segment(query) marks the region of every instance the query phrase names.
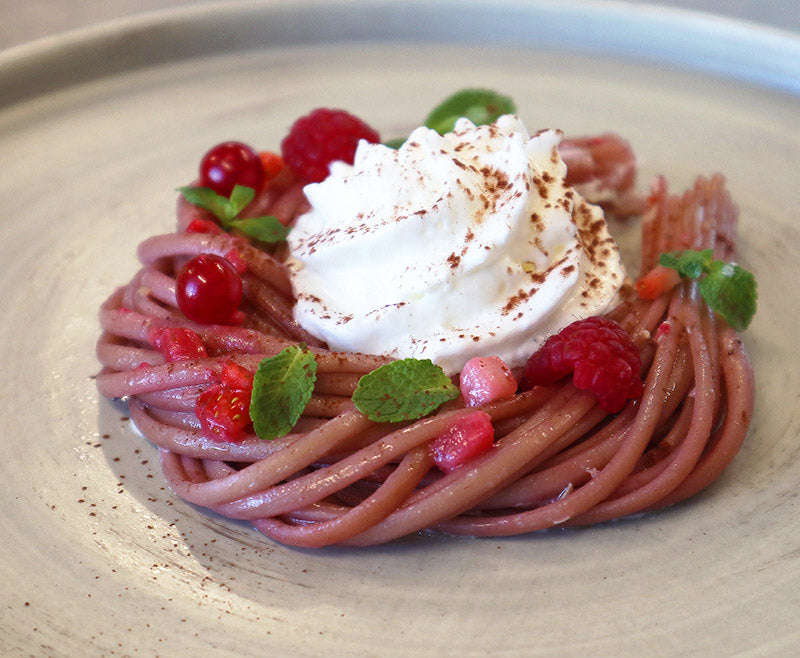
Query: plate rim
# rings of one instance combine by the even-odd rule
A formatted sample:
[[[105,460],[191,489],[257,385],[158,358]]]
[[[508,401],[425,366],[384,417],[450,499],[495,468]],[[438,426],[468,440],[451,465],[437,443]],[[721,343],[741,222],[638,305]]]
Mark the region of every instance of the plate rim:
[[[250,0],[219,0],[209,3],[156,10],[110,20],[45,37],[0,51],[0,110],[51,91],[148,66],[201,57],[281,46],[282,42],[298,45],[396,40],[457,43],[476,36],[486,45],[518,46],[616,57],[720,76],[800,96],[800,34],[765,25],[703,11],[645,3],[632,4],[621,0]],[[554,35],[546,31],[555,22],[568,30]],[[238,27],[233,40],[223,28]],[[175,39],[188,31],[195,39]],[[337,18],[333,21],[319,20],[320,14]],[[435,18],[457,18],[448,24]],[[384,19],[376,31],[376,16]],[[266,16],[274,20],[270,26],[264,22]],[[516,19],[536,17],[538,21]]]

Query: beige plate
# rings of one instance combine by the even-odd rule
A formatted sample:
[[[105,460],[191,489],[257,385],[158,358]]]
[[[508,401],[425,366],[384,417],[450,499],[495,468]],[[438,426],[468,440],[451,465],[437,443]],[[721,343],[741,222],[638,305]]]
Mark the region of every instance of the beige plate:
[[[1,654],[43,655],[486,654],[796,654],[800,649],[800,571],[798,385],[800,226],[800,42],[787,35],[685,13],[600,3],[519,3],[499,2],[229,4],[107,25],[0,54],[0,196],[5,199],[0,246],[0,402],[2,517],[0,521]],[[493,87],[514,96],[529,127],[561,127],[569,134],[615,130],[630,138],[643,162],[643,182],[659,171],[681,188],[697,174],[723,170],[742,209],[740,255],[761,283],[760,311],[746,339],[759,379],[757,409],[747,443],[723,479],[696,499],[662,513],[593,528],[497,540],[417,537],[386,547],[363,550],[290,551],[248,529],[180,502],[163,486],[154,448],[129,428],[124,405],[98,400],[92,380],[97,308],[106,295],[135,272],[135,246],[144,237],[173,227],[174,189],[193,177],[200,154],[219,140],[235,138],[273,149],[295,117],[319,105],[347,107],[393,138],[411,129],[442,96],[464,85]]]

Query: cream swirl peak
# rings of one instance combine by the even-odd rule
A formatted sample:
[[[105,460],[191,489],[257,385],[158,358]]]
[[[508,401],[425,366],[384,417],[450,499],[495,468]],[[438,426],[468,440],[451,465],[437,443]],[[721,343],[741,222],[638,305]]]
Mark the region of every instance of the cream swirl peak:
[[[560,133],[548,129],[531,137],[517,116],[503,115],[494,124],[476,126],[464,118],[445,136],[423,127],[414,130],[400,150],[363,142],[358,147],[353,166],[333,162],[329,177],[304,189],[312,209],[298,219],[288,238],[295,297],[294,317],[308,331],[326,341],[332,349],[430,359],[454,374],[473,356],[498,355],[513,367],[522,364],[550,335],[577,319],[605,312],[614,301],[625,277],[619,254],[600,209],[589,204],[564,183],[566,168],[558,152]]]

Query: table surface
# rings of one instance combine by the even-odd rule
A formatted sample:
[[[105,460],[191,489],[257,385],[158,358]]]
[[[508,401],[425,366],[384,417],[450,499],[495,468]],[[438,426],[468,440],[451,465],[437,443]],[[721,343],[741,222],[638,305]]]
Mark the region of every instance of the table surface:
[[[0,49],[16,46],[27,42],[98,23],[147,12],[208,4],[206,0],[24,0],[0,0]],[[651,0],[651,4],[710,12],[731,18],[755,22],[782,29],[800,33],[800,1],[791,0]],[[643,4],[642,0],[622,0],[632,5]]]

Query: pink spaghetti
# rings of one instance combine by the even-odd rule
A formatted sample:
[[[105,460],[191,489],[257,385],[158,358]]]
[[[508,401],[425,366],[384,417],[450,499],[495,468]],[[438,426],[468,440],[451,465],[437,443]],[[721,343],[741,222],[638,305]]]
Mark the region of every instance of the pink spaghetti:
[[[294,322],[292,289],[282,249],[264,250],[235,235],[186,232],[191,220],[209,215],[183,200],[178,203],[178,232],[146,239],[137,249],[142,268],[127,285],[114,292],[99,311],[103,332],[96,348],[103,369],[96,381],[102,396],[127,399],[132,420],[147,439],[158,447],[164,476],[177,496],[231,518],[246,520],[267,536],[289,545],[316,547],[333,544],[369,546],[428,529],[456,535],[496,536],[520,534],[553,527],[587,525],[662,508],[692,496],[715,480],[732,460],[745,436],[755,403],[753,373],[738,335],[706,306],[694,281],[686,280],[652,300],[641,300],[631,288],[612,314],[640,348],[645,394],[611,415],[601,409],[591,394],[577,390],[569,380],[549,387],[537,386],[481,408],[491,417],[496,439],[492,448],[446,475],[434,467],[428,444],[468,411],[458,399],[422,420],[398,424],[376,424],[356,410],[350,398],[360,377],[388,361],[384,356],[333,352]],[[263,358],[303,341],[314,353],[319,373],[311,401],[289,434],[268,442],[251,435],[234,443],[205,437],[194,411],[197,397],[217,380],[223,364],[231,361],[253,372]],[[713,248],[715,258],[731,260],[738,213],[719,175],[699,179],[683,195],[671,195],[663,178],[655,181],[643,212],[641,272],[653,270],[662,251]],[[203,253],[221,254],[244,264],[241,326],[193,324],[176,307],[176,270],[190,257]],[[615,192],[609,203],[623,214],[641,210],[632,194],[633,158],[618,141],[608,137],[591,140],[566,140],[561,149],[578,190]],[[301,184],[285,169],[262,190],[246,211],[250,215],[272,214],[288,224],[306,207]],[[199,335],[209,356],[169,363],[147,341],[154,327],[188,327]]]

